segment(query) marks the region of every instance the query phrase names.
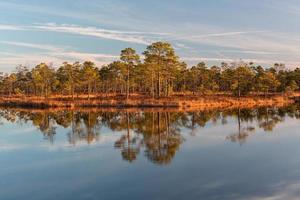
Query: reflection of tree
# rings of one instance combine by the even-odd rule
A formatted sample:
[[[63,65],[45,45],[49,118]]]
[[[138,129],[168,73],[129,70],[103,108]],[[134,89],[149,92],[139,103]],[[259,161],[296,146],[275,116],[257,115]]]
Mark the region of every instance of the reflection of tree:
[[[135,136],[131,137],[130,122],[130,115],[127,111],[126,114],[126,134],[122,136],[121,137],[120,139],[115,142],[115,148],[121,149],[121,151],[123,159],[128,161],[131,162],[137,159],[137,154],[138,154],[140,150],[140,145],[138,136]]]
[[[166,164],[170,163],[175,154],[183,140],[178,128],[176,126],[172,126],[170,113],[162,113],[158,112],[156,113],[152,113],[151,127],[148,127],[152,130],[150,134],[144,134],[144,141],[146,149],[145,152],[146,157],[153,162],[159,164]]]
[[[101,112],[87,111],[83,112],[71,111],[31,111],[3,109],[0,112],[1,118],[13,123],[25,123],[29,122],[39,129],[50,142],[54,142],[54,136],[58,126],[71,130],[67,134],[69,143],[75,145],[82,141],[90,144],[99,140],[100,130],[103,126],[108,128],[114,132],[121,132],[125,133],[114,143],[115,148],[119,149],[124,160],[131,162],[137,159],[138,154],[143,151],[143,155],[152,162],[161,165],[170,163],[176,154],[184,140],[181,132],[181,128],[190,129],[193,136],[202,127],[206,126],[208,122],[213,125],[217,122],[221,122],[221,124],[226,124],[228,118],[233,117],[237,119],[237,132],[225,138],[231,141],[243,144],[255,129],[250,125],[257,121],[258,127],[266,131],[272,131],[277,124],[283,121],[286,116],[294,118],[300,119],[300,109],[298,104],[283,108],[272,108],[242,109],[219,111],[206,111],[186,113],[166,112],[124,112],[120,111],[114,112]]]
[[[191,129],[191,135],[193,135],[193,137],[196,133],[197,127],[205,127],[207,123],[207,122],[211,121],[215,124],[217,121],[221,116],[220,112],[218,111],[204,111],[200,112],[195,112],[189,113],[190,117],[190,121],[189,122],[185,127]]]
[[[281,117],[285,117],[283,116],[287,115],[292,118],[300,119],[300,104],[294,104],[285,108],[280,108],[279,107],[278,112]]]
[[[291,117],[299,118],[299,107],[295,105],[294,105],[282,108],[272,108],[264,107],[256,109],[248,110],[250,109],[238,109],[238,111],[230,111],[226,113],[229,116],[236,115],[238,120],[238,133],[233,134],[227,137],[227,139],[231,140],[233,142],[238,142],[241,144],[245,142],[248,137],[249,137],[250,133],[254,131],[254,127],[242,127],[241,124],[243,122],[252,122],[254,118],[255,119],[257,120],[259,128],[262,128],[264,131],[269,132],[273,131],[273,130],[278,123],[283,122],[284,119],[287,114],[290,118]]]
[[[277,109],[263,108],[265,109],[260,109],[258,110],[259,114],[258,123],[259,121],[259,127],[266,131],[271,132],[278,123],[283,121],[284,117],[285,116],[281,116]]]
[[[17,115],[15,113],[8,110],[1,110],[0,114],[2,118],[6,119],[8,121],[13,123],[17,121]]]
[[[238,127],[238,132],[228,136],[225,138],[233,142],[239,142],[240,146],[241,145],[246,142],[246,140],[250,134],[252,132],[256,129],[255,128],[250,126],[251,127],[242,127],[241,124],[241,109],[238,109],[237,113]],[[243,116],[247,116],[247,119],[249,116],[247,111],[242,113],[247,114]]]
[[[196,135],[195,131],[196,133],[196,124],[195,115],[196,115],[194,111],[191,115],[191,122],[187,127],[191,129],[191,135],[194,136]]]
[[[85,141],[89,144],[90,144],[94,141],[98,140],[101,126],[99,122],[97,113],[92,112],[88,112],[80,113],[79,112],[75,113],[72,111],[70,117],[71,115],[71,132],[68,133],[69,142],[72,144],[76,144],[79,141]]]
[[[99,132],[99,131],[101,127],[99,123],[98,122],[98,118],[97,114],[93,112],[93,113],[89,111],[88,113],[85,113],[81,116],[85,125],[86,129],[86,131],[82,132],[82,134],[81,136],[89,143],[93,142],[94,140],[98,140]]]
[[[45,138],[49,139],[49,140],[52,144],[54,141],[54,136],[56,133],[55,121],[53,119],[48,112],[44,112],[36,115],[32,115],[32,121],[33,125],[34,125],[39,128],[40,131],[44,134]]]
[[[115,147],[121,149],[122,155],[123,158],[131,162],[136,159],[137,155],[140,151],[142,147],[145,148],[145,156],[151,161],[157,164],[166,164],[170,163],[175,154],[183,140],[181,135],[179,132],[178,123],[185,123],[185,117],[180,114],[174,113],[162,113],[158,112],[144,113],[134,113],[136,114],[126,112],[125,115],[120,113],[119,126],[114,125],[115,128],[119,130],[123,127],[126,131],[126,134],[116,141]]]
[[[72,121],[72,117],[74,112],[72,111],[60,111],[53,115],[53,117],[57,124],[65,128],[68,128],[70,125]]]

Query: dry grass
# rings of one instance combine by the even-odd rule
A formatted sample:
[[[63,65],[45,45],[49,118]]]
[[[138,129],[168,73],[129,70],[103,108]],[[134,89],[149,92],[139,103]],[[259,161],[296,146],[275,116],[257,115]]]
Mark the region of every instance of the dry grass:
[[[208,109],[242,107],[248,108],[258,106],[286,105],[294,102],[293,97],[299,97],[300,93],[296,93],[289,96],[275,95],[269,95],[268,97],[256,95],[251,95],[239,98],[224,94],[220,94],[201,96],[195,96],[191,94],[184,95],[182,94],[175,94],[171,97],[166,97],[158,99],[153,99],[146,96],[136,94],[132,95],[127,101],[124,96],[107,94],[105,95],[95,95],[91,96],[89,101],[87,95],[76,96],[75,100],[72,100],[71,96],[54,95],[46,99],[42,97],[22,97],[18,96],[10,97],[0,97],[0,106],[9,107],[38,108],[44,109],[49,108],[66,108],[70,109],[87,108],[118,108],[116,109],[125,108],[171,108],[185,110],[199,110]]]

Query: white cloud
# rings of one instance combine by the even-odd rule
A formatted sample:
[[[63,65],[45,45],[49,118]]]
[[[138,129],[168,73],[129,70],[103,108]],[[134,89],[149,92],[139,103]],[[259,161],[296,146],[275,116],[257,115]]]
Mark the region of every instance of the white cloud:
[[[163,32],[160,33],[158,32],[150,32],[130,31],[126,31],[106,29],[94,27],[87,27],[69,24],[64,24],[46,23],[44,24],[39,24],[31,26],[6,25],[0,24],[0,30],[17,30],[36,31],[40,31],[57,32],[73,34],[88,36],[96,37],[106,39],[132,43],[139,44],[147,45],[171,34]]]
[[[15,66],[20,64],[32,67],[42,62],[54,65],[55,66],[59,66],[65,61],[74,62],[76,61],[83,62],[88,60],[93,62],[99,67],[105,64],[107,64],[119,58],[119,55],[106,54],[96,53],[86,53],[75,51],[71,51],[67,50],[71,47],[58,47],[53,45],[45,44],[26,43],[22,42],[6,41],[0,41],[0,43],[10,45],[31,48],[45,50],[46,52],[19,53],[0,52],[0,65],[11,65]]]
[[[277,55],[281,54],[279,52],[265,51],[257,51],[253,50],[255,51],[249,50],[222,50],[219,52],[226,53],[231,53],[246,54],[262,55]]]
[[[101,66],[109,63],[119,58],[119,56],[115,55],[105,54],[87,53],[78,52],[72,51],[68,52],[63,52],[62,54],[56,53],[54,53],[50,54],[56,57],[56,58],[60,58],[75,61],[79,61],[81,62],[89,60],[90,61],[94,62],[97,66]]]
[[[116,55],[107,54],[103,54],[87,53],[76,52],[72,51],[74,52],[64,52],[64,56],[67,56],[75,58],[79,58],[87,60],[90,58],[94,58],[109,59],[116,59],[120,57]]]
[[[136,22],[142,23],[139,18],[131,18],[132,9],[125,9],[125,5],[120,6],[116,4],[116,2],[107,1],[102,1],[101,4],[97,3],[94,1],[89,1],[88,5],[92,10],[96,9],[96,12],[92,12],[88,9],[82,9],[82,4],[86,5],[85,1],[72,1],[71,10],[69,5],[67,8],[60,7],[58,3],[45,6],[44,2],[37,2],[33,3],[27,2],[18,2],[0,1],[0,10],[3,9],[10,11],[24,13],[34,14],[35,16],[40,15],[47,15],[51,17],[53,16],[71,19],[77,19],[92,22],[99,24],[105,24],[119,26],[125,26],[124,24],[138,23]],[[118,20],[111,20],[113,19],[120,19]],[[118,12],[114,11],[118,10]]]
[[[46,23],[48,24],[32,26],[31,28],[38,30],[47,31],[58,32],[76,34],[80,35],[91,36],[106,39],[115,40],[132,43],[147,45],[154,41],[152,38],[158,35],[167,35],[167,33],[154,33],[136,32],[113,30],[97,28],[98,27],[85,27],[74,25],[62,24],[64,25],[59,25],[51,23]]]
[[[44,44],[40,44],[26,43],[22,42],[6,41],[0,41],[0,43],[9,45],[25,47],[31,48],[44,50],[49,51],[63,51],[63,48],[60,48],[56,46]]]
[[[17,30],[54,32],[58,32],[66,34],[75,34],[90,37],[100,38],[110,40],[114,40],[136,44],[147,45],[152,42],[160,40],[169,41],[173,41],[175,47],[180,53],[185,52],[185,54],[189,53],[190,56],[182,59],[188,61],[196,61],[200,60],[204,61],[221,62],[231,62],[241,58],[246,61],[251,61],[263,64],[272,64],[276,62],[283,62],[290,66],[294,67],[300,64],[299,56],[300,54],[300,37],[287,33],[272,32],[263,30],[239,31],[228,31],[214,28],[212,32],[204,31],[207,34],[187,33],[186,34],[158,32],[148,32],[117,30],[106,29],[95,27],[89,27],[66,24],[44,23],[46,24],[37,24],[29,26],[3,25],[0,24],[0,30]],[[119,57],[114,55],[87,53],[72,51],[70,47],[58,47],[53,45],[43,44],[35,44],[23,42],[9,41],[0,41],[0,43],[11,45],[45,50],[51,52],[46,55],[40,52],[25,59],[26,60],[33,58],[35,62],[40,54],[40,61],[46,57],[56,59],[53,62],[69,59],[70,61],[77,60],[90,60],[95,62],[100,65],[105,64]],[[204,45],[217,50],[210,52],[206,52],[202,59],[200,56],[202,51],[196,52]],[[2,60],[1,63],[6,62],[13,63],[12,57]],[[15,65],[19,63],[19,59],[17,57]]]
[[[202,44],[215,46],[215,47],[220,49],[225,48],[229,48],[237,50],[252,51],[252,52],[256,51],[265,52],[282,53],[286,54],[287,52],[295,54],[295,53],[300,54],[300,44],[298,39],[296,39],[300,37],[289,34],[271,32],[259,31],[252,31],[248,32],[232,32],[216,34],[210,34],[195,36],[187,35],[178,37],[180,40],[192,42],[196,44]]]
[[[0,24],[0,30],[25,30],[20,26],[10,25]]]
[[[53,51],[52,52],[44,53],[43,54],[39,53],[31,53],[17,54],[13,54],[2,52],[0,52],[0,65],[5,66],[9,65],[12,66],[16,66],[20,64],[32,67],[42,62],[44,62],[48,64],[52,64],[55,67],[60,66],[63,62],[67,61],[72,62],[80,61],[79,62],[87,61],[88,60],[93,62],[99,67],[100,67],[105,64],[107,64],[118,58],[120,56],[115,55],[105,54],[98,54],[86,53],[71,51],[63,51],[59,52]]]
[[[4,66],[4,67],[8,65],[9,66],[16,66],[20,64],[33,67],[34,66],[42,62],[49,63],[47,64],[59,65],[65,61],[66,60],[62,59],[53,56],[42,54],[35,53],[29,54],[18,54],[7,56],[1,56],[3,55],[0,51],[0,65]]]
[[[293,68],[300,65],[300,61],[296,61],[273,59],[265,59],[249,58],[245,59],[231,58],[210,57],[182,57],[183,62],[184,61],[193,62],[209,61],[207,62],[228,62],[228,63],[241,61],[241,60],[248,63],[251,62],[258,64],[261,64],[272,65],[275,63],[283,63],[287,66],[285,67]]]
[[[74,25],[64,24],[60,25],[52,23],[48,23],[29,27],[37,30],[58,32],[75,34],[96,37],[107,39],[133,43],[147,45],[158,40],[170,40],[181,41],[174,44],[177,49],[186,49],[184,50],[192,49],[189,45],[185,44],[186,41],[190,41],[197,45],[211,45],[221,49],[224,48],[230,48],[234,50],[239,51],[244,54],[256,54],[260,55],[267,54],[281,54],[282,52],[286,53],[300,54],[300,48],[297,44],[296,38],[294,37],[294,41],[286,43],[290,36],[278,33],[272,33],[263,30],[257,31],[230,31],[207,34],[197,35],[190,34],[186,35],[182,35],[167,33],[149,33],[133,31],[108,30],[95,27],[85,27]]]
[[[192,38],[195,39],[199,38],[203,38],[218,37],[223,37],[230,36],[243,35],[255,33],[262,33],[267,31],[237,31],[235,32],[227,32],[219,33],[215,33],[200,35],[192,36],[188,38]]]
[[[245,51],[243,52],[253,54],[261,52],[267,52],[271,53],[286,52],[300,53],[300,48],[298,44],[300,41],[294,36],[291,40],[291,35],[280,33],[274,33],[262,30],[258,31],[221,31],[213,30],[218,33],[202,34],[188,34],[182,35],[174,33],[173,34],[164,32],[160,33],[152,32],[126,31],[105,29],[94,27],[87,27],[69,24],[64,24],[46,23],[44,24],[39,24],[32,26],[0,25],[0,31],[1,28],[32,31],[45,31],[66,33],[73,34],[96,37],[105,39],[114,40],[138,44],[147,45],[158,40],[180,41],[175,44],[177,48],[188,49],[191,47],[184,43],[187,41],[192,42],[197,45],[202,44],[215,46],[219,48],[232,48]]]

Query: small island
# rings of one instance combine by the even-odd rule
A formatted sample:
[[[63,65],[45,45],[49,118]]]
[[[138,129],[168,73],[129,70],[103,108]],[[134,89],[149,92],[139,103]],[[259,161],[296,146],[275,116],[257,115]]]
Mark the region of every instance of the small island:
[[[194,66],[189,66],[179,58],[171,44],[166,42],[157,42],[148,46],[141,56],[132,47],[122,50],[119,59],[107,65],[97,66],[90,61],[70,63],[65,61],[61,66],[52,66],[51,64],[41,63],[31,69],[23,65],[18,66],[12,73],[2,73],[0,83],[0,106],[11,107],[38,108],[80,108],[88,107],[111,108],[177,108],[185,110],[196,109],[239,107],[270,106],[288,104],[297,101],[299,95],[297,92],[300,85],[300,69],[289,70],[281,63],[275,63],[271,68],[241,61],[232,63],[222,63],[218,66],[208,66],[203,61]]]

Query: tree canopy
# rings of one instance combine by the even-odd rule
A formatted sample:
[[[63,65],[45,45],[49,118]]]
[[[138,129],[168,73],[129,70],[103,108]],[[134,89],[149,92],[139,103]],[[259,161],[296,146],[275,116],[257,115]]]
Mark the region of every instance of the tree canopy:
[[[49,95],[54,94],[70,95],[73,99],[77,94],[86,94],[89,99],[92,94],[117,94],[125,96],[127,100],[131,93],[146,95],[153,98],[168,97],[175,93],[180,94],[202,95],[214,93],[231,94],[237,96],[242,96],[251,93],[266,95],[272,93],[290,93],[300,89],[300,68],[292,70],[286,68],[284,64],[276,63],[271,67],[267,68],[253,63],[246,63],[241,61],[230,63],[223,63],[219,66],[208,66],[203,61],[193,66],[189,66],[185,63],[181,61],[175,50],[170,43],[164,42],[155,42],[147,47],[142,57],[132,48],[126,48],[120,52],[120,59],[103,66],[96,66],[96,64],[90,61],[70,63],[65,61],[61,66],[52,66],[45,63],[41,63],[31,69],[22,65],[18,66],[14,72],[8,74],[0,73],[0,91],[2,95],[32,95],[48,97]]]

